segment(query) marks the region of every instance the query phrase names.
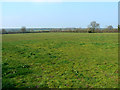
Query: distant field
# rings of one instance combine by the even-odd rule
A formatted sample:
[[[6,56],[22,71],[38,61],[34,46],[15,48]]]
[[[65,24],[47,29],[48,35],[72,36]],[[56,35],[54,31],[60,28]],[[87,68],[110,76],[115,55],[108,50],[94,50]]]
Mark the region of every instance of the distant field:
[[[105,33],[107,34],[101,33],[32,33],[28,34],[8,34],[2,36],[3,41],[2,46],[3,44],[2,53],[3,57],[2,58],[2,72],[3,78],[2,85],[3,83],[3,88],[40,88],[44,87],[55,88],[117,88],[118,86],[118,34],[112,33]]]

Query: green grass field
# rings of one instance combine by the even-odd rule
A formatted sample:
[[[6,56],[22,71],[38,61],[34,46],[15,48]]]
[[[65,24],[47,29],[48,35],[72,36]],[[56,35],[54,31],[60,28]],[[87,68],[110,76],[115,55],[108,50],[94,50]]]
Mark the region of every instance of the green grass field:
[[[2,42],[3,47],[2,50],[2,82],[3,88],[41,88],[45,87],[54,88],[117,88],[118,86],[118,34],[112,33],[105,33],[107,34],[101,33],[34,33],[32,34],[8,34],[2,36],[3,41]]]

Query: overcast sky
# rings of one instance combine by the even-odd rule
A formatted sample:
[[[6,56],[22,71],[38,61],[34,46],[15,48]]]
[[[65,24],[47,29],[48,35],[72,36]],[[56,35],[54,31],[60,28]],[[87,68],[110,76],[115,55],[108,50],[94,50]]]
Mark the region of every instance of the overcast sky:
[[[112,25],[113,27],[117,27],[118,23],[118,3],[116,2],[3,2],[2,5],[2,27],[20,27],[24,26],[29,27],[39,27],[43,28],[54,27],[79,27],[84,28],[88,26],[91,21],[95,21],[100,24],[100,27],[107,27],[108,25]]]

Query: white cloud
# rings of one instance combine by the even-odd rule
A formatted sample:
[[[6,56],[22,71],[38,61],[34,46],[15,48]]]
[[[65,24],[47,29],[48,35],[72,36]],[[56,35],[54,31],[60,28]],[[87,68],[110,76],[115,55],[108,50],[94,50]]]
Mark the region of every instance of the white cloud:
[[[120,0],[1,0],[0,2],[118,2]]]

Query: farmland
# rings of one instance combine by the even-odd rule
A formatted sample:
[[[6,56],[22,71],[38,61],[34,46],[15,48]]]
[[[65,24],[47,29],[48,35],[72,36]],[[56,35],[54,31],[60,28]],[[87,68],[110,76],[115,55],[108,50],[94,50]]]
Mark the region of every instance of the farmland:
[[[27,33],[23,34],[4,34],[2,37],[2,80],[3,88],[42,88],[46,87],[53,88],[117,88],[118,86],[118,34],[116,33]]]

